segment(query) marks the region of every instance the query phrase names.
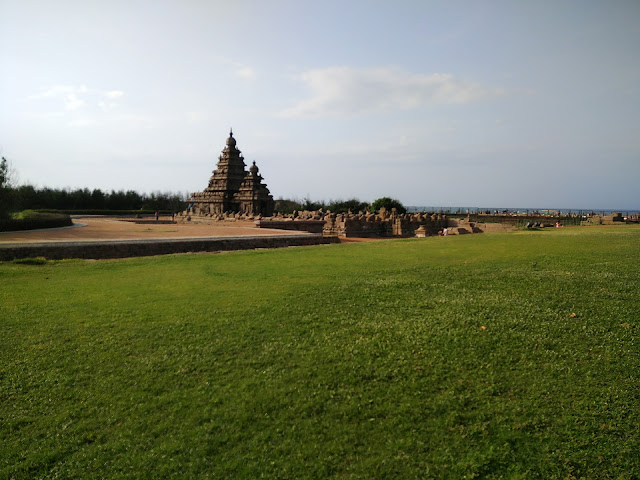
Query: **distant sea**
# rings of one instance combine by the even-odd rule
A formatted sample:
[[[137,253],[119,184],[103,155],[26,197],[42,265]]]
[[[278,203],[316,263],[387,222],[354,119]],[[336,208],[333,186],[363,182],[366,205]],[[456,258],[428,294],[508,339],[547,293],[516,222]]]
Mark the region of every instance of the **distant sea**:
[[[439,212],[451,214],[462,213],[475,213],[488,211],[492,213],[498,212],[499,213],[508,212],[506,213],[523,214],[537,212],[541,214],[554,214],[558,212],[562,215],[572,214],[573,215],[586,215],[592,212],[599,215],[608,215],[612,213],[620,213],[625,216],[630,215],[636,215],[640,213],[639,209],[618,209],[614,210],[592,209],[545,208],[532,208],[510,207],[470,207],[448,206],[406,206],[408,212]]]

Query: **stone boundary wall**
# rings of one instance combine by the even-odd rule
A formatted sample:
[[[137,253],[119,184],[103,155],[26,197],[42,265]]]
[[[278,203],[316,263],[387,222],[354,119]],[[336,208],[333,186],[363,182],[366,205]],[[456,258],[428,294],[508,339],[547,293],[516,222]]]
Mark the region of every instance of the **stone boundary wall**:
[[[240,250],[264,248],[277,248],[295,246],[305,246],[336,243],[340,243],[337,237],[326,237],[316,234],[310,235],[283,235],[247,237],[234,237],[140,240],[89,241],[83,242],[51,242],[12,244],[0,244],[0,261],[7,261],[23,258],[42,257],[53,260],[73,258],[94,259],[108,259],[196,252],[210,252]]]
[[[306,231],[312,233],[322,233],[325,224],[325,220],[295,220],[291,219],[287,220],[275,220],[268,219],[264,220],[256,220],[255,225],[259,228],[280,229],[284,230],[301,231]]]
[[[511,231],[517,227],[519,222],[525,221],[539,222],[551,227],[558,220],[562,222],[574,217],[558,217],[531,215],[523,216],[473,214],[462,218],[450,218],[440,213],[412,213],[400,214],[394,209],[390,212],[383,209],[377,214],[361,212],[355,214],[350,212],[337,214],[327,211],[302,211],[284,215],[279,213],[272,217],[265,218],[235,214],[184,217],[183,221],[192,221],[196,223],[214,223],[224,221],[251,220],[259,228],[265,228],[322,233],[327,237],[336,236],[341,238],[360,237],[386,238],[395,237],[422,237],[442,234],[445,227],[450,227],[449,234],[456,234]]]
[[[446,216],[439,214],[430,215],[421,213],[407,214],[397,214],[394,208],[390,215],[383,208],[379,214],[365,213],[354,214],[350,213],[344,214],[336,214],[328,213],[324,218],[325,222],[324,235],[336,235],[343,238],[354,237],[405,237],[438,235],[436,234],[448,225]]]

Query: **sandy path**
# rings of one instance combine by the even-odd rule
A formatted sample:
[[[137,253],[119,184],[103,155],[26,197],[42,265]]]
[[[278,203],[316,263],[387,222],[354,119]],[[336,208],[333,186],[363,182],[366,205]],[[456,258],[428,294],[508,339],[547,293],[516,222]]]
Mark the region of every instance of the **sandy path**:
[[[73,217],[74,224],[83,224],[87,226],[30,231],[14,232],[0,232],[0,243],[21,243],[55,241],[80,241],[134,239],[183,238],[272,235],[306,235],[306,232],[256,228],[253,222],[222,222],[212,225],[184,223],[176,224],[149,223],[139,224],[121,219],[110,217]]]

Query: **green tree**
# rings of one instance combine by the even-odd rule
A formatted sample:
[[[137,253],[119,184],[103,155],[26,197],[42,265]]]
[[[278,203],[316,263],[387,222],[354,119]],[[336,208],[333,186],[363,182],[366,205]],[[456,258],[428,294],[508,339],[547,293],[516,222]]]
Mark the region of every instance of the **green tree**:
[[[331,212],[336,213],[345,213],[349,211],[353,213],[357,213],[360,211],[366,211],[369,206],[367,202],[362,202],[356,198],[345,200],[332,200],[327,207]]]
[[[381,208],[385,208],[389,213],[392,208],[396,208],[397,212],[401,214],[406,213],[406,209],[401,202],[395,199],[388,197],[382,197],[372,202],[369,208],[372,213],[377,213]]]
[[[0,188],[4,188],[6,183],[8,182],[8,163],[5,157],[2,157],[2,158],[0,162]]]
[[[0,217],[7,217],[12,209],[14,197],[11,182],[11,173],[9,163],[4,156],[0,161]]]
[[[275,206],[274,211],[284,214],[292,214],[296,210],[302,210],[302,206],[300,201],[289,199],[285,199],[281,197],[275,200]]]
[[[308,197],[304,199],[302,205],[301,203],[302,210],[313,211],[319,210],[321,209],[326,210],[327,206],[325,202],[323,201],[313,201]]]

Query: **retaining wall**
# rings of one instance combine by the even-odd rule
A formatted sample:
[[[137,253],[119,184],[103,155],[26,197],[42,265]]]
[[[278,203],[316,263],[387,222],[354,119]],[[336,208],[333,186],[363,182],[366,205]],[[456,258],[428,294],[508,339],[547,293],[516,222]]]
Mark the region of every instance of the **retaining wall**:
[[[52,242],[9,244],[0,244],[0,261],[8,261],[21,258],[42,257],[49,259],[82,258],[87,259],[106,259],[194,252],[209,252],[266,248],[277,248],[293,246],[303,246],[336,243],[340,241],[335,237],[325,237],[315,234],[313,235],[284,235],[244,237],[193,238],[185,239],[161,239],[67,242]]]
[[[279,229],[297,231],[306,231],[312,233],[322,233],[325,224],[325,220],[273,220],[269,219],[267,220],[259,220],[255,221],[255,225],[259,228]]]

